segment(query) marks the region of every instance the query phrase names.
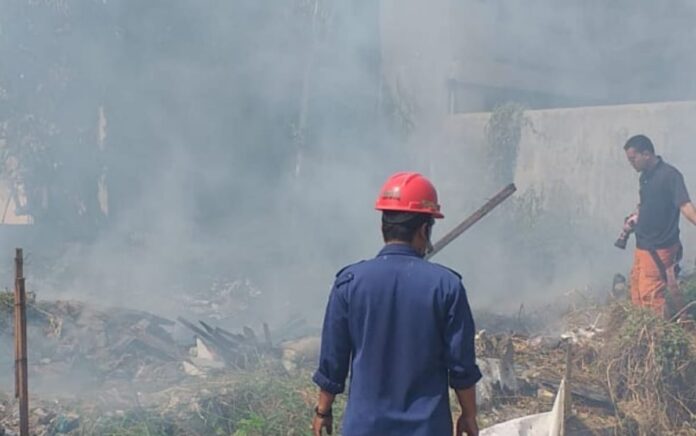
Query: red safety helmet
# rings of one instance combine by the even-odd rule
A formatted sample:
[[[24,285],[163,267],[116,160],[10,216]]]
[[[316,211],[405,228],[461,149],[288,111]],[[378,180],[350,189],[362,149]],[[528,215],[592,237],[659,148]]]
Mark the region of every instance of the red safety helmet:
[[[391,211],[429,214],[436,218],[444,218],[444,216],[440,211],[436,189],[428,179],[418,173],[412,172],[401,172],[391,175],[381,189],[374,208],[381,211]]]

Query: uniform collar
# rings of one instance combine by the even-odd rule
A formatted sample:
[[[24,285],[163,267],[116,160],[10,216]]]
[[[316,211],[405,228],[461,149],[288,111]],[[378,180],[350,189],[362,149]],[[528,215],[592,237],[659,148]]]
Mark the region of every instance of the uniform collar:
[[[421,255],[414,249],[409,245],[404,243],[393,243],[391,244],[386,244],[379,252],[378,256],[393,255],[401,255],[417,257],[422,258],[423,256]]]
[[[657,171],[659,167],[661,167],[663,163],[663,159],[659,156],[657,156],[657,163],[650,169],[645,171],[641,174],[641,178],[642,180],[646,180],[650,178]]]

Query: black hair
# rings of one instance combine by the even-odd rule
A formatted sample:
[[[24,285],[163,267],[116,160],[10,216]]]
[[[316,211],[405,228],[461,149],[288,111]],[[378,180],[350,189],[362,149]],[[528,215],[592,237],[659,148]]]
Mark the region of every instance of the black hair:
[[[647,136],[640,134],[642,135],[636,135],[630,138],[626,143],[623,150],[627,150],[632,147],[636,152],[643,153],[647,152],[654,155],[655,151],[654,146],[651,140]]]
[[[418,229],[427,222],[431,227],[434,223],[434,219],[431,215],[422,213],[415,213],[388,211],[384,211],[382,217],[382,234],[385,241],[396,241],[408,243],[412,242]]]

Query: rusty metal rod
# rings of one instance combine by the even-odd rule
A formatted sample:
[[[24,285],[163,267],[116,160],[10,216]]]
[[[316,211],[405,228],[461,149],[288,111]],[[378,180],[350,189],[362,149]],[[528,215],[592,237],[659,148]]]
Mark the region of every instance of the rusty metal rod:
[[[19,401],[20,432],[20,436],[29,436],[28,379],[27,341],[26,324],[26,300],[25,279],[23,276],[23,252],[21,248],[16,248],[15,267],[15,349],[16,353],[15,364],[15,393]]]
[[[18,313],[19,291],[19,281],[23,276],[23,254],[21,249],[16,249],[15,266],[15,283],[14,290],[15,294],[14,299],[14,306],[13,311],[14,315],[13,319],[14,325],[14,337],[15,359],[17,359],[20,354],[20,346],[19,335],[18,333],[21,329],[19,321],[20,318]],[[20,398],[20,367],[15,360],[15,398]]]
[[[513,182],[500,191],[494,197],[489,200],[480,208],[462,222],[433,245],[433,249],[424,257],[429,259],[439,252],[468,229],[475,224],[514,193],[517,189]]]
[[[18,297],[19,277],[15,275],[14,303],[13,312],[13,327],[14,341],[15,361],[14,370],[15,398],[20,398],[20,365],[18,365],[18,358],[20,354],[20,347],[19,334],[20,328],[18,312],[18,303],[19,299]]]

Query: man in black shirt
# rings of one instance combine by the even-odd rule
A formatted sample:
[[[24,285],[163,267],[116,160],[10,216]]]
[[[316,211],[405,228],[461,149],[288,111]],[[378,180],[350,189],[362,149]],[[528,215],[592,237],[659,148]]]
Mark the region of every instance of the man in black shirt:
[[[634,304],[651,308],[662,316],[671,317],[684,306],[684,298],[678,286],[677,272],[682,250],[679,235],[679,222],[681,213],[696,226],[696,209],[691,201],[681,173],[674,167],[663,161],[661,157],[655,155],[654,147],[650,139],[643,135],[636,135],[629,139],[624,147],[629,162],[640,174],[640,201],[635,229],[637,245],[631,277],[631,297]]]

